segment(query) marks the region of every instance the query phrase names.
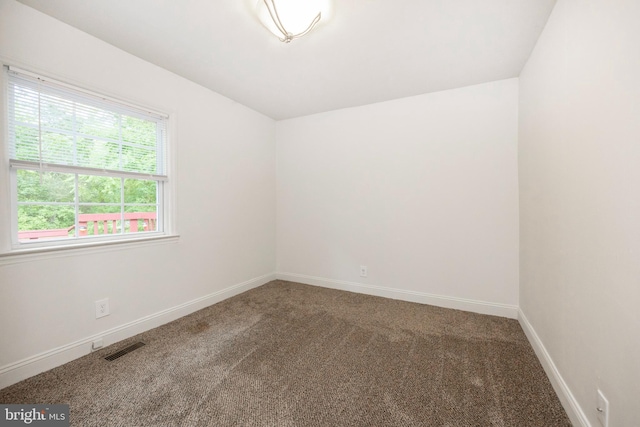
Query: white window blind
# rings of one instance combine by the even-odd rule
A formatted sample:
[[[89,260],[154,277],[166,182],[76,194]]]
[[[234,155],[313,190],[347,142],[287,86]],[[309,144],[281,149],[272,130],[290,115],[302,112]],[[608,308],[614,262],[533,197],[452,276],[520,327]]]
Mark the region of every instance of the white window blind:
[[[8,69],[9,153],[11,166],[22,169],[43,170],[61,172],[86,172],[95,175],[119,176],[162,181],[167,180],[166,163],[166,117],[70,87],[64,84],[15,69]]]
[[[21,70],[9,68],[7,72],[8,90],[7,96],[8,136],[13,231],[12,244],[19,249],[25,244],[44,247],[71,244],[82,239],[125,240],[144,234],[149,237],[165,235],[168,230],[165,215],[169,193],[167,166],[167,116]]]

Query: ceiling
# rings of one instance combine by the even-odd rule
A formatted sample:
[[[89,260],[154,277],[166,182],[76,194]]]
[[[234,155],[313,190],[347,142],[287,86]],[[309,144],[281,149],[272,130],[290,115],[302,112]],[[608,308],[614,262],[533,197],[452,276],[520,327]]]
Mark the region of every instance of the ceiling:
[[[333,0],[331,18],[319,23],[312,33],[288,44],[282,43],[261,25],[254,13],[256,0],[20,0],[21,2],[99,38],[119,48],[204,86],[277,120],[509,78],[517,77],[530,54],[557,0]]]

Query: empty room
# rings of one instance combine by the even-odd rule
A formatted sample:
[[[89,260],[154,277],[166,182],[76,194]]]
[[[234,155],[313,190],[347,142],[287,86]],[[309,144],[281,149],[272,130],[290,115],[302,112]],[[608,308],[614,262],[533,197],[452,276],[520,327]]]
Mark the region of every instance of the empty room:
[[[640,427],[640,24],[639,0],[185,0],[0,0],[0,425],[147,426],[531,426]]]

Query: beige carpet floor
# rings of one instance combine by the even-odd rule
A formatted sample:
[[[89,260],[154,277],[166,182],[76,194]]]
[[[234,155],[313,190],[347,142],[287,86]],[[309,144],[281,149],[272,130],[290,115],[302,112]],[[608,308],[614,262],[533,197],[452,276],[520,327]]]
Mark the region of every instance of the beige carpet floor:
[[[281,281],[275,281],[1,390],[0,403],[70,403],[72,426],[484,426],[567,426],[571,425],[542,368],[517,321]],[[140,340],[145,346],[110,362],[103,357]]]

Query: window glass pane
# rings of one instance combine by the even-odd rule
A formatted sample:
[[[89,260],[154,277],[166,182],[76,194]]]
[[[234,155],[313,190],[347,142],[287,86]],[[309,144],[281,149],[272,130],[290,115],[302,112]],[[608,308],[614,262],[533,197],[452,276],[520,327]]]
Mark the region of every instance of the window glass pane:
[[[9,69],[7,73],[8,152],[13,186],[11,199],[13,218],[17,218],[19,232],[18,241],[31,242],[47,239],[59,239],[165,230],[164,224],[157,224],[163,182],[150,179],[149,174],[165,175],[166,171],[166,119],[143,108],[138,108],[64,85]]]
[[[14,121],[25,124],[38,125],[38,91],[31,88],[18,86],[13,86],[14,104]]]
[[[155,149],[157,140],[157,126],[155,122],[150,121],[127,116],[122,116],[122,137],[123,141],[146,146],[152,149]]]
[[[85,167],[91,167],[105,169],[119,170],[119,152],[120,148],[117,143],[97,139],[85,138],[78,138],[77,145],[77,165]]]
[[[56,130],[61,130],[72,131],[74,124],[74,106],[73,102],[65,100],[62,98],[48,94],[42,94],[41,99],[40,113],[41,115],[41,124],[44,128],[48,128]]]
[[[155,204],[157,201],[157,182],[149,180],[125,179],[124,182],[124,202],[128,204]]]
[[[79,203],[121,203],[121,178],[87,175],[78,175],[78,181]]]
[[[90,236],[116,234],[121,232],[121,206],[97,205],[79,205],[79,216],[78,221],[80,226],[79,233],[80,236]]]
[[[94,137],[99,137],[116,140],[120,139],[120,122],[119,124],[120,114],[104,110],[94,107],[77,103],[76,106],[76,124],[78,133]]]
[[[74,237],[75,214],[73,205],[18,205],[18,238],[20,242],[33,241],[39,241],[45,239],[61,239]]]
[[[66,165],[74,165],[74,144],[72,136],[64,134],[52,132],[42,132],[42,161],[46,163],[52,163]]]
[[[49,82],[9,71],[9,143],[11,159],[41,161],[68,166],[76,165],[117,171],[122,170],[131,172],[165,174],[165,156],[166,120],[142,110],[123,105],[115,105],[109,101]],[[42,159],[40,159],[40,141],[42,145]]]
[[[157,206],[137,206],[125,206],[125,233],[130,233],[150,231],[157,231]]]
[[[11,154],[12,157],[21,160],[39,161],[39,147],[38,132],[37,128],[33,128],[24,126],[17,125],[12,130],[14,134],[15,142],[15,147],[10,147],[11,150],[15,150]]]
[[[53,172],[42,172],[27,170],[17,170],[17,194],[18,202],[63,202],[74,203],[75,179],[74,174],[68,174]],[[72,220],[71,224],[75,223]]]
[[[141,148],[128,146],[122,146],[122,170],[129,171],[133,171],[153,174],[156,173],[157,154],[155,150]]]

